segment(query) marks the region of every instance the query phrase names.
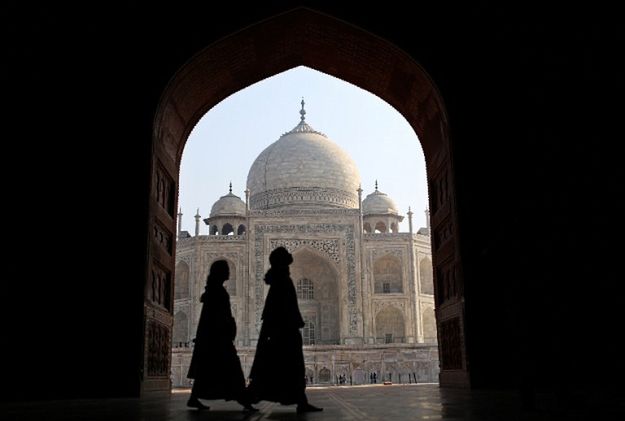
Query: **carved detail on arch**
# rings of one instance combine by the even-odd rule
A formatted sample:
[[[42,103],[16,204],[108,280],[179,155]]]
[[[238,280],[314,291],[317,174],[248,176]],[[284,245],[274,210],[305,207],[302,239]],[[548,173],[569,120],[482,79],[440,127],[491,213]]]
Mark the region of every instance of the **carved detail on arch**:
[[[272,250],[280,246],[284,247],[291,253],[300,248],[307,246],[322,253],[327,256],[336,264],[340,264],[339,243],[337,239],[272,239],[270,242],[270,247]]]
[[[458,370],[463,368],[462,348],[463,346],[462,334],[460,318],[456,317],[442,322],[440,324],[440,338],[442,351],[441,358],[441,365],[444,370]]]
[[[153,224],[153,236],[155,241],[170,257],[173,253],[173,234],[159,223],[158,222]]]
[[[151,269],[147,287],[147,298],[152,304],[157,305],[171,311],[171,272],[155,262],[153,262]]]
[[[436,269],[436,287],[435,291],[436,297],[436,302],[439,306],[447,302],[455,299],[463,293],[461,285],[458,281],[457,265],[452,261],[439,265]]]
[[[440,171],[430,182],[429,190],[430,196],[431,210],[432,214],[436,214],[443,206],[449,202],[450,196],[450,187],[449,170],[447,167],[443,167]]]
[[[433,229],[432,245],[434,250],[439,250],[453,237],[454,229],[453,220],[450,218],[445,218],[442,222],[438,223]]]
[[[159,206],[167,212],[167,214],[173,217],[175,208],[175,192],[176,186],[173,179],[167,172],[161,164],[156,166],[154,173],[154,190],[153,190],[156,202]]]
[[[170,338],[170,331],[168,327],[154,320],[148,320],[147,325],[147,376],[169,376],[170,358],[171,353]]]

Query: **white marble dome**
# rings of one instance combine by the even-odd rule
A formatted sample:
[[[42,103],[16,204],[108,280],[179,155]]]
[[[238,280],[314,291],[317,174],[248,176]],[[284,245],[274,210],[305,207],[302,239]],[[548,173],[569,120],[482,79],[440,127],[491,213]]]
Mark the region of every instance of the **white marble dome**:
[[[378,215],[383,214],[398,214],[397,206],[393,200],[385,193],[381,192],[377,189],[377,182],[375,191],[367,196],[362,202],[363,212],[364,215],[370,215],[374,214]]]
[[[234,215],[241,216],[246,216],[246,207],[245,203],[241,199],[241,198],[233,194],[231,188],[230,191],[227,195],[223,196],[213,204],[210,213],[210,217],[223,216],[230,216]]]
[[[307,207],[324,207],[357,208],[360,177],[357,167],[348,154],[325,135],[312,129],[304,120],[305,112],[302,105],[301,121],[296,127],[269,146],[256,158],[248,173],[247,186],[250,191],[250,209],[268,209],[288,206]]]

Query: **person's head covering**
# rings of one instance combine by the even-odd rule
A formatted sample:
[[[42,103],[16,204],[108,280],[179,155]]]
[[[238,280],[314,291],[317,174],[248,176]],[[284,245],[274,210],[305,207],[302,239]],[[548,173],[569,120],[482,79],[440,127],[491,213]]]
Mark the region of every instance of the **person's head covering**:
[[[272,251],[269,257],[269,261],[272,267],[280,267],[287,266],[293,263],[293,258],[286,248],[282,247],[278,247]]]
[[[229,267],[227,261],[223,260],[218,260],[213,262],[210,268],[209,273],[206,279],[205,291],[200,298],[200,302],[205,302],[207,295],[214,296],[219,291],[223,290],[225,294],[225,289],[223,289],[223,285],[225,281],[229,278],[230,272]]]
[[[272,251],[269,257],[269,261],[272,267],[267,272],[264,279],[266,284],[271,285],[275,279],[282,279],[289,276],[289,265],[293,262],[293,258],[286,248],[282,247],[278,247]]]
[[[215,282],[220,283],[228,279],[230,270],[227,261],[223,260],[218,260],[213,262],[210,269],[207,279],[207,283]]]

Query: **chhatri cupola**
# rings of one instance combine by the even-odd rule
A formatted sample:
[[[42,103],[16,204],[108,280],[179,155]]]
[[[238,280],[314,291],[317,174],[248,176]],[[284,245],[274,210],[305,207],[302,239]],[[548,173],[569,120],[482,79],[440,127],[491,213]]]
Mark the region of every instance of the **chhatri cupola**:
[[[385,193],[379,191],[377,179],[375,185],[375,191],[368,195],[362,202],[363,222],[363,228],[366,233],[386,233],[391,232],[396,234],[399,230],[399,223],[405,218],[399,214],[395,202]]]
[[[232,234],[243,235],[246,231],[246,205],[240,197],[232,194],[232,183],[229,184],[229,193],[221,197],[213,204],[208,218],[203,220],[210,227],[209,230],[210,235],[234,235]]]

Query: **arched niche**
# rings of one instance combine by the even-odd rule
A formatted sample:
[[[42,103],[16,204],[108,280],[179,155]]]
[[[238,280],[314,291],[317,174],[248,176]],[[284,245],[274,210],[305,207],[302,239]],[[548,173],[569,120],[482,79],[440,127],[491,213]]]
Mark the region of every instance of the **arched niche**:
[[[298,299],[302,314],[315,324],[316,344],[338,344],[340,340],[339,284],[338,273],[328,257],[306,247],[293,251],[294,262],[290,267],[291,278],[295,281],[296,287],[307,285],[305,292],[300,288],[301,299]]]
[[[377,313],[375,318],[376,340],[377,343],[400,343],[405,341],[405,329],[404,316],[400,310],[392,306],[386,306]]]

